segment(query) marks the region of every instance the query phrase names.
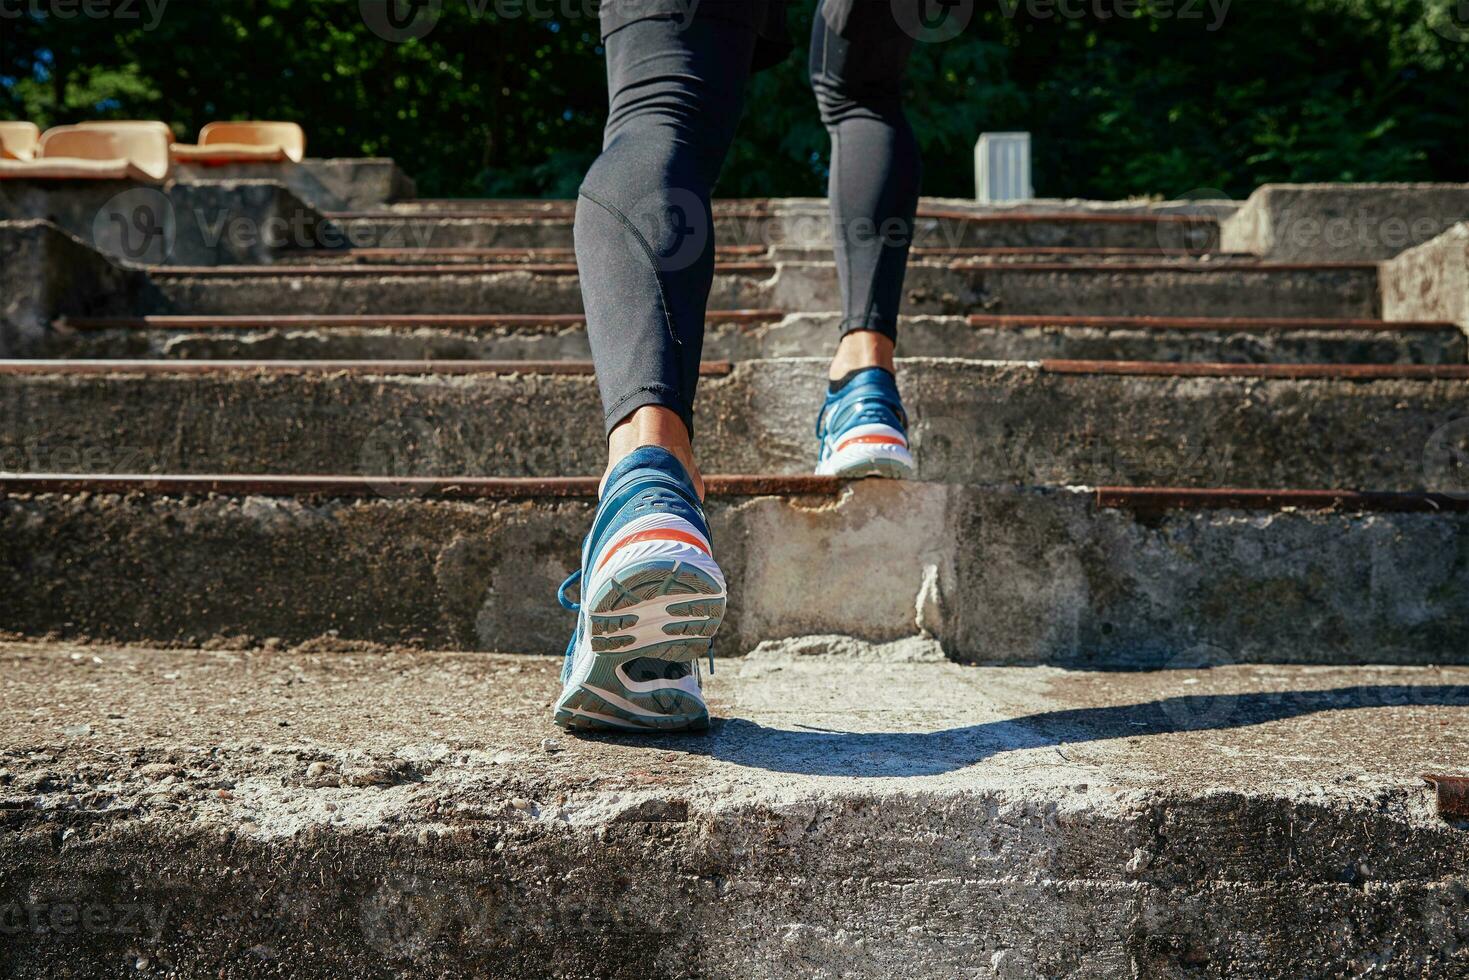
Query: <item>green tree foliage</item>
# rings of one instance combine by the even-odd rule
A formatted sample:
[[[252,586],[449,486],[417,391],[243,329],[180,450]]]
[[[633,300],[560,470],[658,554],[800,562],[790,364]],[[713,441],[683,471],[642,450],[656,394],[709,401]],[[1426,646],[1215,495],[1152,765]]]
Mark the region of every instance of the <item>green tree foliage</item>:
[[[1266,181],[1469,180],[1469,24],[1454,19],[1453,0],[1060,0],[974,0],[971,28],[957,39],[919,45],[910,71],[911,111],[925,153],[927,194],[972,195],[972,142],[981,131],[1021,129],[1034,133],[1038,194],[1103,198],[1221,189],[1237,197]],[[211,119],[284,117],[306,125],[313,155],[391,155],[417,176],[426,196],[571,196],[600,143],[606,86],[595,18],[586,15],[587,0],[444,0],[439,21],[425,37],[403,43],[386,42],[368,29],[354,0],[169,0],[154,25],[146,0],[123,5],[137,16],[90,17],[77,13],[89,0],[6,0],[29,13],[0,21],[0,114],[49,126],[89,118],[163,118],[187,139]],[[821,194],[825,178],[826,138],[816,117],[801,55],[813,14],[807,1],[791,14],[798,54],[752,82],[749,111],[719,192],[728,196]]]

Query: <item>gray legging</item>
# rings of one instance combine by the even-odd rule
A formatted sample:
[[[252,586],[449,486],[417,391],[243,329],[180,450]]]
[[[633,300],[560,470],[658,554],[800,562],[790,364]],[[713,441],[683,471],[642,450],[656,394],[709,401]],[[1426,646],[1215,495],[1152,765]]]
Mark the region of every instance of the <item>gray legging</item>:
[[[733,141],[757,47],[756,27],[716,15],[684,21],[666,17],[640,19],[614,29],[605,39],[611,103],[602,152],[582,184],[576,212],[575,241],[589,335],[609,431],[640,406],[659,405],[677,412],[690,428],[715,260],[710,194]],[[886,3],[870,5],[883,19],[864,23],[859,13],[842,15],[839,32],[819,10],[811,41],[811,79],[832,144],[830,199],[843,312],[842,331],[870,330],[894,338],[920,181],[919,150],[902,108],[901,83],[914,40],[893,22]]]

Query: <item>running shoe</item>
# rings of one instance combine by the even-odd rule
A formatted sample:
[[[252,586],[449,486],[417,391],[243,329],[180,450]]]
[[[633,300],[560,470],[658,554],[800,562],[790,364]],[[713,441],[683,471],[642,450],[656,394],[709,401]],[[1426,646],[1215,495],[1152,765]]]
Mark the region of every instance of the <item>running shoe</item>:
[[[820,444],[817,474],[850,478],[873,476],[903,479],[913,477],[914,465],[906,436],[907,420],[893,374],[884,369],[873,367],[852,372],[840,381],[830,383],[828,395],[817,422],[817,435]]]
[[[577,625],[567,650],[562,675],[564,689],[555,706],[555,723],[574,730],[659,732],[706,729],[710,720],[702,694],[698,661],[708,655],[712,671],[712,638],[720,626],[726,607],[726,582],[712,555],[709,529],[699,498],[683,465],[670,453],[655,446],[637,449],[617,465],[608,478],[591,531],[583,544],[582,567],[562,584],[557,596],[565,608],[578,613]],[[568,591],[580,582],[580,602],[573,602]]]

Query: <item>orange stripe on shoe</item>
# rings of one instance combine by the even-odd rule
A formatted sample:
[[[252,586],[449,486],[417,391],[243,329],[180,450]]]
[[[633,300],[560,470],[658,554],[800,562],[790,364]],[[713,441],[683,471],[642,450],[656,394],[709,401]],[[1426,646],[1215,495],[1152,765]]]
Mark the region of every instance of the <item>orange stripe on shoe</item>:
[[[840,443],[836,448],[838,452],[852,445],[895,445],[907,447],[906,441],[900,437],[876,435],[864,435],[850,438]]]
[[[655,540],[669,540],[689,544],[712,556],[707,546],[695,535],[674,529],[652,529],[639,532],[622,539],[606,552],[597,567],[599,571],[615,553],[625,547],[638,543]]]

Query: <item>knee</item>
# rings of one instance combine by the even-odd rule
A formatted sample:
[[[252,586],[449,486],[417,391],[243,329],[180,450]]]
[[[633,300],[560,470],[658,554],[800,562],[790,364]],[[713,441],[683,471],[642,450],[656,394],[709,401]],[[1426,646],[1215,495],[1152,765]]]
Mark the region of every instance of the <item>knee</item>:
[[[896,124],[905,118],[903,103],[901,76],[888,76],[862,79],[812,71],[811,82],[822,121],[829,128],[853,118],[872,119]]]
[[[604,237],[611,232],[635,253],[646,253],[662,273],[700,266],[712,257],[714,236],[709,192],[696,168],[681,161],[677,148],[652,141],[614,139],[590,169],[578,192],[584,203],[577,207],[576,235],[579,242],[585,237]]]
[[[849,98],[842,83],[818,72],[813,72],[810,79],[822,122],[828,127],[836,126],[855,103]]]

